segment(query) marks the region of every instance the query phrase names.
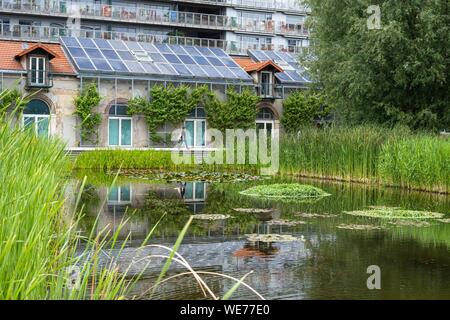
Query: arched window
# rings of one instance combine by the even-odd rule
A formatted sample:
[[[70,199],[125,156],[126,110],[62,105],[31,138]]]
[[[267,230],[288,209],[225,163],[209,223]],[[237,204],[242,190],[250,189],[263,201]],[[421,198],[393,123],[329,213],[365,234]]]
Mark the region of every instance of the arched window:
[[[184,123],[184,139],[186,147],[202,147],[206,146],[206,113],[203,107],[197,107],[189,114]]]
[[[275,116],[273,112],[270,108],[266,107],[261,107],[257,114],[256,121],[256,127],[258,131],[261,130],[266,130],[268,134],[272,134],[275,122]]]
[[[50,111],[49,107],[45,101],[38,99],[32,99],[27,105],[24,109],[23,114],[23,127],[26,129],[31,131],[38,136],[43,136],[48,137],[49,133],[49,129]]]
[[[109,110],[108,129],[108,144],[111,146],[132,146],[132,118],[128,114],[128,106],[123,104],[118,104],[116,105],[112,105]]]

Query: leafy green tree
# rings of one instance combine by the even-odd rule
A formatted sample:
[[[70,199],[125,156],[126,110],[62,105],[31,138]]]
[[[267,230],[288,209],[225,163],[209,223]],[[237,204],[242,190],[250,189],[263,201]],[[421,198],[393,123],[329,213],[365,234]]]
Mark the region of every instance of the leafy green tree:
[[[98,106],[102,98],[101,97],[94,82],[93,82],[83,90],[79,96],[75,97],[74,101],[75,105],[75,110],[74,114],[78,116],[81,120],[81,137],[84,142],[98,143],[98,133],[97,129],[101,122],[101,117],[100,113],[94,111]]]
[[[298,90],[289,95],[283,102],[283,115],[281,119],[281,122],[284,128],[288,132],[297,132],[305,125],[311,124],[316,117],[325,116],[328,111],[325,107],[325,101],[324,97],[320,92],[306,91]]]
[[[262,99],[248,88],[244,88],[241,93],[236,92],[233,88],[227,89],[227,97],[225,101],[221,101],[213,95],[209,95],[208,99],[205,104],[205,108],[207,115],[208,122],[210,127],[217,129],[223,132],[227,129],[239,129],[237,128],[245,129],[254,128],[257,112],[257,105]]]
[[[311,72],[344,120],[355,123],[371,121],[391,125],[398,123],[422,129],[450,128],[450,85],[449,81],[450,67],[450,8],[448,0],[411,0],[407,1],[387,0],[348,0],[344,1],[326,0],[306,0],[312,10],[312,15],[310,20],[313,39],[310,54],[303,56],[304,61],[308,62]],[[369,5],[379,5],[381,10],[381,29],[369,29],[367,23],[370,13],[367,12]]]

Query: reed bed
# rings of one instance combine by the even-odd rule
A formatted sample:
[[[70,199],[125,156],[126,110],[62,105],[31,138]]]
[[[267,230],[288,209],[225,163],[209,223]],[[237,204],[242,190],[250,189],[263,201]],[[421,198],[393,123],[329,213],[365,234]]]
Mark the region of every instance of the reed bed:
[[[404,129],[389,129],[367,125],[354,127],[331,127],[323,129],[311,128],[304,128],[299,135],[285,135],[281,141],[280,164],[281,174],[290,174],[345,181],[359,182],[402,187],[410,189],[446,193],[450,192],[450,141],[431,134],[422,133],[414,134]]]

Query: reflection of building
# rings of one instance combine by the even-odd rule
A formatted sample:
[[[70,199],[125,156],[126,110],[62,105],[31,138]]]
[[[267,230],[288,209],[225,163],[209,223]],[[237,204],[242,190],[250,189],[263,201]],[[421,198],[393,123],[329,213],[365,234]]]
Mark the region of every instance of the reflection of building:
[[[184,182],[184,194],[182,197],[186,203],[188,208],[193,212],[197,213],[202,211],[205,205],[206,197],[206,182]]]

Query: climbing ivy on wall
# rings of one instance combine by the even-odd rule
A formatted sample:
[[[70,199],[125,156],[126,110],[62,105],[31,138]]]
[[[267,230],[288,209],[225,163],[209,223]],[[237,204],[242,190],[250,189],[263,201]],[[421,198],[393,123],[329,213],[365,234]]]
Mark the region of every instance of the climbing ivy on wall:
[[[99,104],[102,98],[98,92],[97,87],[95,83],[90,83],[74,100],[75,106],[75,110],[74,114],[78,116],[81,120],[81,135],[82,141],[86,142],[88,141],[94,144],[98,144],[98,133],[97,129],[101,122],[101,117],[100,113],[93,111]]]
[[[203,104],[205,99],[210,95],[207,86],[201,86],[193,88],[183,85],[176,87],[170,84],[166,87],[161,85],[153,86],[150,91],[150,99],[143,97],[138,97],[131,99],[128,103],[128,110],[130,115],[143,114],[145,118],[152,140],[156,142],[161,142],[162,138],[156,134],[157,128],[167,123],[177,124],[183,121],[194,108]]]
[[[232,87],[227,90],[227,97],[225,101],[220,101],[216,96],[212,95],[209,96],[205,103],[205,108],[207,115],[208,122],[210,127],[215,128],[223,132],[227,129],[245,129],[254,128],[258,107],[257,109],[258,103],[262,100],[254,92],[247,88],[244,88],[241,93],[236,92]]]

